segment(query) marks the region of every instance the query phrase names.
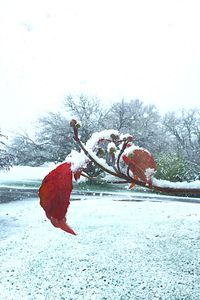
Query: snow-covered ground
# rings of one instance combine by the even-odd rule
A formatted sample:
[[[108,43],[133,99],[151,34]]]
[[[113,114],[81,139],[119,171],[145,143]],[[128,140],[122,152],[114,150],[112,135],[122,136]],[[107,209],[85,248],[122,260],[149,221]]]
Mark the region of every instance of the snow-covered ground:
[[[40,167],[20,166],[14,166],[8,171],[0,171],[0,186],[12,186],[12,184],[23,182],[30,182],[39,180],[40,182],[55,166],[55,164],[48,164]]]
[[[37,187],[27,190],[26,182],[30,187],[32,181],[37,181],[37,185],[55,165],[49,165],[40,168],[22,167],[14,167],[8,172],[0,172],[0,198],[11,203],[0,203],[0,300],[106,300],[148,299],[191,300],[200,299],[200,212],[199,199],[189,198],[184,198],[132,192],[126,190],[118,192],[94,192],[90,193],[76,190],[73,194],[68,216],[69,223],[79,236],[72,236],[53,227],[46,218],[37,198]]]
[[[72,236],[53,227],[45,217],[37,198],[30,198],[26,200],[0,204],[0,222],[1,226],[0,255],[0,300],[41,300],[45,299],[54,300],[116,300],[139,299],[200,300],[200,204],[168,201],[157,202],[147,201],[114,201],[116,197],[98,197],[92,198],[84,197],[82,201],[72,201],[70,206],[68,219],[69,223],[78,234],[77,236]]]

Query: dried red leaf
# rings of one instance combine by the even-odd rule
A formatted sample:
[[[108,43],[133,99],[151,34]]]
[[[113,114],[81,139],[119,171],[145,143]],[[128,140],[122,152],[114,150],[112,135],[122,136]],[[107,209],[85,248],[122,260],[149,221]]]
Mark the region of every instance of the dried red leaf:
[[[65,217],[61,220],[56,219],[51,217],[50,220],[53,226],[57,227],[58,228],[62,229],[62,230],[74,235],[76,235],[76,234],[71,227],[70,228],[66,222],[66,218]]]
[[[135,186],[135,182],[133,182],[129,185],[128,189],[130,190],[134,188]],[[138,176],[136,175],[134,175],[134,180],[138,180]]]
[[[126,156],[125,154],[123,157],[124,162],[127,164],[134,175],[134,176],[138,176],[142,181],[146,182],[150,182],[150,177],[148,173],[148,169],[154,171],[152,170],[156,170],[156,164],[152,156],[148,151],[141,149],[135,149],[131,155]]]
[[[71,165],[68,163],[63,163],[49,173],[43,180],[41,186],[39,190],[40,204],[45,211],[46,215],[54,226],[72,234],[75,234],[73,230],[66,224],[66,220],[65,216],[67,212],[68,207],[70,203],[70,195],[72,191],[72,178]]]
[[[77,182],[78,179],[80,179],[82,171],[83,170],[80,170],[75,173],[74,174],[74,178]]]

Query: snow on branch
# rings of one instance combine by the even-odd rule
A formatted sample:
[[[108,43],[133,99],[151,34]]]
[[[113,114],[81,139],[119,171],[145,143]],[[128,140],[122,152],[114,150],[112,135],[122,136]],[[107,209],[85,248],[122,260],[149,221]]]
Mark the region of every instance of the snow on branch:
[[[45,177],[39,190],[40,203],[45,211],[46,215],[54,226],[74,235],[77,234],[68,226],[66,218],[68,207],[70,203],[70,196],[72,189],[72,179],[78,180],[82,176],[91,178],[86,171],[90,162],[103,171],[106,180],[116,183],[129,183],[129,190],[136,185],[147,188],[153,191],[164,193],[184,195],[188,194],[193,195],[200,195],[200,181],[188,182],[172,182],[164,180],[160,180],[155,178],[157,166],[151,153],[145,149],[137,146],[133,143],[134,137],[128,134],[123,135],[115,130],[106,130],[94,133],[89,140],[85,144],[80,140],[78,132],[80,126],[78,122],[74,119],[69,123],[73,129],[74,136],[73,137],[75,142],[80,148],[79,152],[74,150],[67,156],[66,161],[58,166]]]
[[[156,164],[152,155],[148,150],[137,146],[133,143],[133,137],[129,134],[121,134],[115,130],[103,130],[103,131],[94,133],[91,138],[87,141],[85,145],[79,140],[78,132],[79,124],[74,119],[71,125],[74,131],[74,141],[80,146],[82,154],[87,162],[91,161],[104,171],[112,176],[117,177],[117,180],[121,179],[130,184],[131,189],[135,184],[158,192],[176,194],[174,193],[183,194],[190,193],[200,194],[200,181],[189,182],[172,182],[164,180],[155,179],[156,169]],[[80,154],[75,155],[72,163],[72,172],[74,169],[74,165],[76,165]],[[104,148],[104,158],[98,156],[98,151]],[[105,158],[110,156],[111,165],[109,165]],[[79,169],[84,169],[84,164],[80,161]]]

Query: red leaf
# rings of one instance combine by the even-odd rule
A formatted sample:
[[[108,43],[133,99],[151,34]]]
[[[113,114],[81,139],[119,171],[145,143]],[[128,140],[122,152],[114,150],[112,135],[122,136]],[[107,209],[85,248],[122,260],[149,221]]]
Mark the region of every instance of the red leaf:
[[[79,180],[82,172],[82,171],[83,170],[80,170],[75,173],[74,174],[74,178],[77,182],[78,178]]]
[[[135,182],[133,182],[129,185],[128,189],[130,190],[134,188],[135,186]],[[134,180],[138,180],[138,176],[136,175],[134,175]]]
[[[74,235],[76,235],[76,234],[71,227],[70,228],[66,222],[66,218],[61,219],[63,220],[59,220],[52,218],[50,218],[50,220],[53,226],[57,227],[65,231]]]
[[[70,233],[75,234],[71,228],[66,224],[66,220],[65,216],[67,212],[68,207],[70,203],[70,196],[72,189],[72,173],[70,167],[72,166],[68,163],[63,163],[56,168],[52,171],[43,179],[42,184],[39,190],[40,204],[45,211],[46,215],[54,226],[60,228],[65,231]]]
[[[147,172],[148,169],[156,170],[156,164],[153,158],[149,152],[145,150],[141,149],[135,149],[132,154],[128,156],[124,155],[123,158],[124,162],[127,164],[134,175],[134,176],[138,176],[141,180],[145,182],[149,182],[150,181],[150,177],[148,173]]]

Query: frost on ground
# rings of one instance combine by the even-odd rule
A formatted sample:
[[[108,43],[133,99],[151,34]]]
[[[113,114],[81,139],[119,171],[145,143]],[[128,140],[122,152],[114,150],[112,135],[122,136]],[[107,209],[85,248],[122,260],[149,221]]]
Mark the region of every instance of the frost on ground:
[[[69,210],[68,222],[77,233],[77,238],[53,227],[45,217],[44,213],[38,204],[38,199],[32,198],[26,201],[20,201],[0,204],[1,239],[0,244],[0,300],[39,300],[43,299],[60,300],[92,300],[161,299],[177,300],[184,299],[199,299],[200,291],[200,204],[175,202],[153,202],[145,201],[139,202],[111,201],[115,199],[105,197],[90,199],[86,198],[81,201],[72,201]]]

